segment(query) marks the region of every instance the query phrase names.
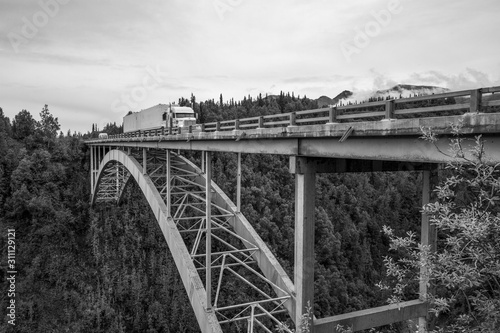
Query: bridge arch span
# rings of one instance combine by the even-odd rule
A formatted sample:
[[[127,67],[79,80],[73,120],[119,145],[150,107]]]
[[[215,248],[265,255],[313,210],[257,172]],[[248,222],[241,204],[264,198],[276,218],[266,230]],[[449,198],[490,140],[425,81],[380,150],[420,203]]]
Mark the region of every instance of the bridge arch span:
[[[139,162],[133,157],[120,150],[110,150],[103,158],[101,162],[95,186],[95,193],[92,198],[92,205],[96,202],[97,195],[100,184],[103,180],[104,173],[110,162],[118,163],[130,174],[126,181],[127,183],[132,176],[140,187],[154,214],[174,259],[178,271],[180,275],[192,306],[199,325],[202,332],[221,333],[222,330],[214,312],[207,312],[206,293],[201,279],[190,257],[190,254],[173,220],[168,213],[167,207],[158,191],[149,176],[143,174],[143,169]],[[118,197],[115,199],[119,200],[123,192],[124,183]]]
[[[231,248],[225,252],[218,249],[216,253],[207,255],[213,260],[212,266],[218,271],[219,276],[213,280],[214,287],[209,292],[215,294],[215,298],[210,301],[206,287],[207,276],[203,274],[203,265],[200,260],[206,254],[200,254],[200,243],[206,232],[207,222],[202,219],[193,225],[198,229],[195,243],[185,240],[186,232],[193,231],[193,227],[186,228],[182,226],[183,221],[190,218],[189,214],[180,217],[179,212],[185,213],[179,202],[189,201],[188,196],[200,199],[199,192],[189,193],[185,191],[183,199],[175,198],[175,193],[182,192],[186,182],[202,187],[206,184],[206,174],[193,163],[176,153],[170,168],[177,171],[171,174],[170,181],[166,181],[166,163],[158,157],[166,155],[164,150],[149,151],[149,162],[146,162],[146,173],[136,157],[118,149],[111,149],[100,161],[92,197],[92,204],[111,201],[116,203],[120,201],[128,182],[135,181],[140,187],[154,214],[173,257],[202,332],[222,332],[221,324],[247,320],[247,326],[262,325],[263,316],[273,327],[280,324],[282,316],[288,314],[293,321],[295,313],[295,289],[293,283],[272,253],[250,224],[227,196],[215,183],[211,180],[211,209],[214,213],[211,220],[212,228],[226,233],[228,239],[221,239],[219,235],[212,234],[213,241],[218,241]],[[232,279],[238,279],[265,298],[238,304],[229,304],[223,300],[223,281],[229,274]],[[269,287],[264,289],[242,276],[232,268],[236,266],[245,269],[255,278]],[[173,190],[171,207],[167,207],[165,200],[167,195],[166,186]],[[235,248],[229,239],[239,241],[241,247]],[[190,179],[183,179],[180,174],[190,175]],[[225,311],[235,311],[236,315],[228,315]],[[191,208],[198,209],[195,202],[191,202]],[[256,264],[260,272],[251,266]],[[273,296],[264,290],[275,292]],[[147,160],[145,151],[143,163]],[[218,216],[216,211],[223,212]]]

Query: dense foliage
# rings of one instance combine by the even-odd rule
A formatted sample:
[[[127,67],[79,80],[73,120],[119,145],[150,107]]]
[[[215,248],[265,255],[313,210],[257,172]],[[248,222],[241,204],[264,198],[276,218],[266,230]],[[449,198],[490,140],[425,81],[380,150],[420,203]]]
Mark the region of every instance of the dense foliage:
[[[133,183],[127,188],[124,200],[119,206],[105,205],[89,208],[89,154],[83,140],[98,133],[56,135],[60,125],[45,105],[37,122],[27,110],[20,111],[11,122],[0,110],[0,197],[2,233],[10,226],[16,229],[16,265],[18,269],[16,327],[8,326],[7,332],[198,332],[197,323],[176,269],[153,215],[138,188]],[[389,238],[381,232],[383,225],[388,225],[397,233],[418,230],[420,221],[420,174],[408,173],[335,174],[318,176],[316,190],[316,251],[315,274],[316,302],[313,307],[314,315],[321,317],[385,304],[387,295],[373,286],[385,277],[384,258],[389,248]],[[279,259],[292,277],[294,237],[294,180],[288,169],[288,159],[280,156],[243,154],[243,213]],[[209,100],[198,104],[194,96],[178,101],[183,105],[191,105],[204,122],[318,108],[316,101],[283,93],[278,96],[245,97],[242,101]],[[219,153],[214,155],[214,175],[216,182],[230,197],[234,198],[236,159],[235,154]],[[105,128],[114,134],[122,129],[116,124],[110,124]],[[6,242],[2,236],[2,253],[6,253]],[[2,293],[2,308],[6,307],[6,294]]]
[[[470,149],[464,148],[467,140],[460,136],[461,123],[453,126],[457,137],[451,141],[449,154],[455,159],[447,165],[449,174],[436,189],[436,201],[428,204],[424,208],[424,212],[429,215],[431,224],[436,228],[439,237],[435,250],[428,246],[421,246],[414,234],[410,233],[403,237],[398,236],[391,228],[385,226],[385,232],[391,237],[391,249],[399,252],[404,255],[395,260],[391,257],[385,258],[389,274],[396,282],[393,288],[392,302],[398,302],[414,291],[412,286],[419,282],[418,271],[425,266],[426,273],[423,278],[427,279],[430,287],[425,297],[431,305],[430,310],[435,315],[432,319],[431,325],[438,332],[500,332],[500,246],[498,242],[500,238],[500,165],[490,163],[484,149],[484,141],[478,136]],[[436,137],[432,132],[427,130],[424,135],[427,140],[435,143]]]

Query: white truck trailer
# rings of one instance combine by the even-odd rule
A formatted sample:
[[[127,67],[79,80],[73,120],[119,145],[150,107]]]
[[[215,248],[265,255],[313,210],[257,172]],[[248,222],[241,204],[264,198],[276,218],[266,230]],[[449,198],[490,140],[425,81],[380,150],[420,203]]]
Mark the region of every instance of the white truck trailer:
[[[162,128],[163,127],[167,129],[171,126],[174,129],[185,127],[196,124],[196,116],[193,109],[189,107],[183,107],[175,105],[158,104],[158,105],[149,108],[138,112],[129,112],[123,119],[123,129],[124,133],[139,131],[144,131]]]

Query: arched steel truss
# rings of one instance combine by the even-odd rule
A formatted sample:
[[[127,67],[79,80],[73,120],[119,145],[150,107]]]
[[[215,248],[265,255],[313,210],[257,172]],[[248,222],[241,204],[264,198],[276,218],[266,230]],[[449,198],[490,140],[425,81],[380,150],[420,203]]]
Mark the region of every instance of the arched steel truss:
[[[182,156],[163,150],[136,150],[129,154],[121,150],[110,150],[100,161],[91,203],[110,202],[119,202],[127,183],[133,178],[137,182],[154,213],[173,256],[202,332],[236,331],[246,327],[246,332],[273,332],[280,326],[285,333],[291,331],[281,324],[289,318],[295,318],[294,285],[277,260],[243,215],[215,183],[211,181],[210,192],[206,188],[206,173]],[[207,196],[210,197],[210,209],[207,209]]]

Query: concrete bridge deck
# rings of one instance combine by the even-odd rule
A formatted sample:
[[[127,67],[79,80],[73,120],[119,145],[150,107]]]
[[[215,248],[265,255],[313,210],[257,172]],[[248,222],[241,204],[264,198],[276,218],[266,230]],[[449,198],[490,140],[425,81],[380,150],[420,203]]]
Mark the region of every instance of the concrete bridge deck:
[[[448,150],[449,140],[454,134],[453,126],[461,125],[461,135],[470,138],[481,134],[485,142],[485,148],[491,160],[496,162],[500,161],[500,153],[494,148],[500,146],[500,86],[480,89],[452,92],[441,94],[334,107],[206,123],[180,130],[168,130],[164,128],[148,131],[141,131],[111,136],[107,139],[97,139],[86,141],[90,145],[125,147],[143,147],[148,148],[273,154],[351,159],[398,161],[424,163],[440,163],[450,161],[449,157],[441,153]],[[420,139],[423,128],[432,130],[438,137],[435,145]],[[411,106],[422,102],[440,104],[432,106]]]
[[[451,125],[462,124],[461,132],[464,138],[471,138],[481,134],[485,142],[485,149],[492,161],[500,162],[500,151],[495,147],[500,147],[500,113],[466,113],[462,115],[426,118],[388,120],[301,126],[212,132],[197,132],[172,135],[156,135],[137,137],[120,137],[87,141],[88,145],[139,148],[174,149],[200,151],[212,151],[242,153],[254,153],[336,158],[434,163],[448,162],[451,158],[438,151],[447,152],[450,138],[454,136]],[[439,136],[435,146],[421,139],[423,128],[430,129]]]

